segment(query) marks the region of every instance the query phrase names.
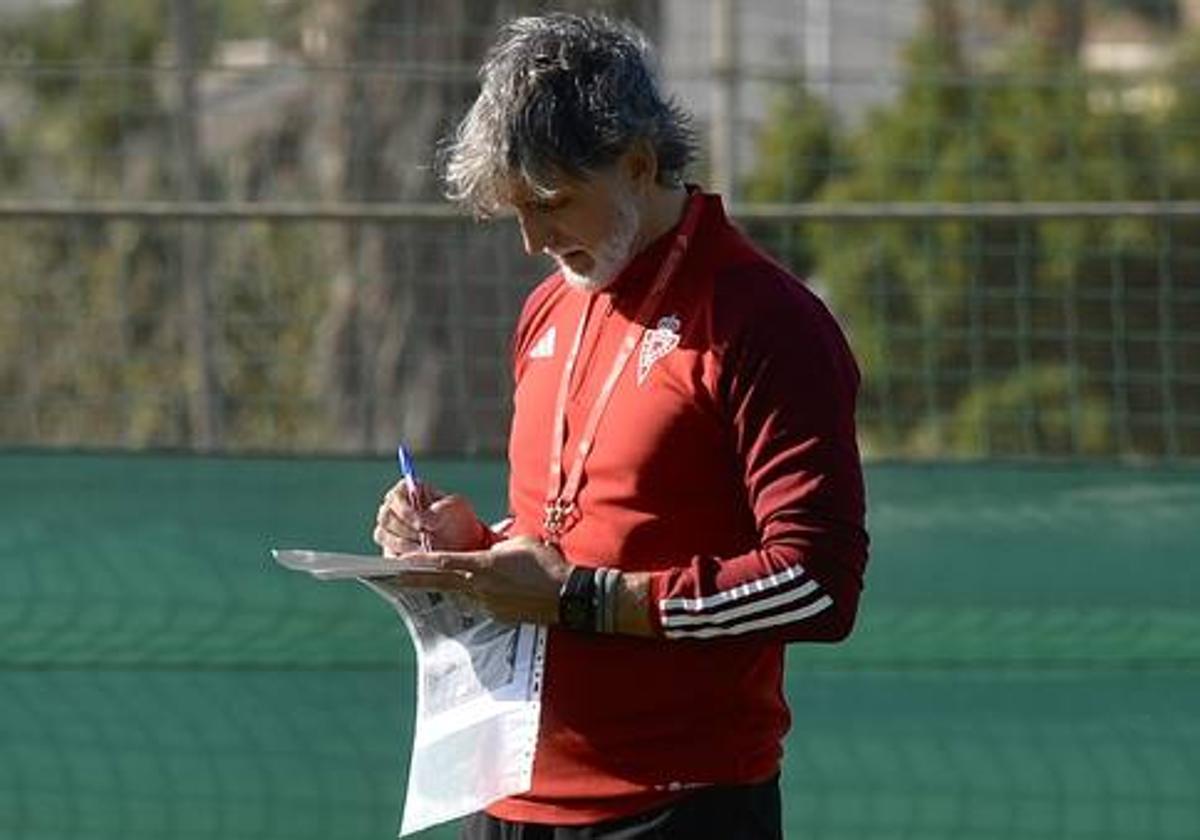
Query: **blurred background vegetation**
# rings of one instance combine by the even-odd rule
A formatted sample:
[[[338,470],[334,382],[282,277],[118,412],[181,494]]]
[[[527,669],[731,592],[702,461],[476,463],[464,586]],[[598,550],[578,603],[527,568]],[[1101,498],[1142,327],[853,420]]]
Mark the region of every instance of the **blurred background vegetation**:
[[[738,221],[822,295],[848,330],[865,373],[859,416],[865,454],[918,462],[868,464],[873,559],[860,625],[847,645],[790,649],[786,691],[802,714],[786,748],[784,803],[787,832],[828,838],[1189,838],[1200,836],[1200,727],[1194,702],[1200,647],[1194,557],[1200,525],[1200,70],[1200,0],[561,0],[0,0],[0,451],[0,835],[18,837],[379,837],[395,829],[410,736],[414,658],[387,606],[350,584],[316,586],[269,564],[272,545],[370,551],[366,519],[395,472],[383,458],[239,456],[391,453],[398,437],[422,452],[428,480],[468,495],[487,518],[503,514],[510,332],[523,296],[548,266],[524,255],[510,219],[480,226],[449,211],[435,187],[434,149],[474,95],[478,62],[503,18],[549,8],[604,8],[638,21],[661,46],[665,84],[695,113],[704,151],[693,178],[725,194]]]
[[[0,4],[0,441],[9,445],[305,452],[376,452],[405,436],[420,450],[489,455],[503,451],[508,409],[507,337],[522,297],[546,266],[523,256],[510,221],[483,226],[441,214],[432,163],[437,142],[473,97],[477,64],[501,19],[542,8],[601,8],[635,19],[664,47],[665,80],[697,113],[707,152],[694,177],[731,195],[736,219],[826,298],[849,331],[866,376],[860,421],[867,454],[900,457],[1090,456],[1171,459],[1200,457],[1200,82],[1200,4],[1162,0],[839,3],[817,22],[809,3],[742,3],[733,64],[720,66],[708,34],[683,33],[681,22],[721,3],[631,2],[592,3],[179,0]],[[706,102],[722,86],[739,94],[735,126],[747,138],[731,172],[718,172]],[[851,69],[813,63],[812,32],[836,46],[837,26],[880,31]],[[809,52],[766,67],[764,56],[788,28],[802,32]],[[992,213],[993,202],[1072,203],[1053,213]],[[851,109],[838,94],[865,79],[885,94]],[[877,208],[865,219],[836,215],[845,206]],[[945,205],[956,213],[913,212]]]

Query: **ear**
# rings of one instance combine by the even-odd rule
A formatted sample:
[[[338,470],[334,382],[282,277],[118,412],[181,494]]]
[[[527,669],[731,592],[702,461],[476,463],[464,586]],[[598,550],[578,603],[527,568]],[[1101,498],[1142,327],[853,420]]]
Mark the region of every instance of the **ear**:
[[[635,191],[644,194],[657,182],[657,157],[653,148],[649,141],[644,139],[639,139],[625,152],[621,159],[622,170]]]

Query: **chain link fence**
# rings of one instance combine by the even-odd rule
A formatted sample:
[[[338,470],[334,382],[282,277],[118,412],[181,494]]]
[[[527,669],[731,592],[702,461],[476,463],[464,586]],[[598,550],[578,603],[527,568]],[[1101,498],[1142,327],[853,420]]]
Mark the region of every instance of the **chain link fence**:
[[[476,226],[440,202],[432,163],[437,144],[474,94],[474,70],[499,21],[538,3],[173,2],[14,4],[0,11],[0,410],[0,440],[9,445],[296,452],[387,452],[401,436],[421,450],[473,455],[503,451],[509,414],[509,335],[524,294],[548,268],[523,254],[511,220]],[[825,297],[850,334],[866,375],[860,414],[864,450],[874,457],[1115,457],[1175,460],[1200,457],[1200,165],[1192,138],[1200,132],[1200,67],[1195,4],[1170,2],[825,2],[684,3],[665,1],[597,4],[639,22],[662,46],[664,81],[695,113],[705,152],[692,177],[727,193],[736,220]]]

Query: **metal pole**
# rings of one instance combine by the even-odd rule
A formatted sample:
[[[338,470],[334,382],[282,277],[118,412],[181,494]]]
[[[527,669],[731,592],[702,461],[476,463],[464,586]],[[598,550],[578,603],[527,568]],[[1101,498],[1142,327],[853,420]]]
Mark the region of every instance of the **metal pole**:
[[[372,223],[409,222],[471,224],[470,215],[444,203],[356,202],[326,201],[304,202],[245,202],[237,201],[181,202],[124,200],[58,200],[0,199],[0,224],[9,221],[90,219],[147,221],[188,220],[217,222],[260,221],[275,223]],[[743,220],[764,221],[893,222],[998,219],[1024,220],[1045,219],[1200,219],[1200,200],[1175,201],[1075,201],[1053,202],[1032,201],[958,202],[872,202],[737,203],[730,206],[731,215]],[[501,216],[501,220],[511,224],[511,217]]]
[[[179,275],[185,322],[183,328],[187,353],[188,412],[192,446],[201,451],[210,451],[220,447],[222,435],[219,386],[213,354],[212,304],[210,294],[204,226],[196,220],[186,220],[180,227]],[[196,89],[196,54],[197,22],[194,0],[171,0],[172,35],[177,55],[177,93],[173,121],[179,197],[185,202],[198,202],[201,197],[202,156],[198,125],[199,104]]]
[[[733,204],[737,197],[737,140],[739,109],[738,96],[738,65],[739,57],[736,0],[713,0],[711,8],[712,42],[712,73],[713,77],[710,140],[712,157],[711,172],[714,189],[723,195],[727,203]]]

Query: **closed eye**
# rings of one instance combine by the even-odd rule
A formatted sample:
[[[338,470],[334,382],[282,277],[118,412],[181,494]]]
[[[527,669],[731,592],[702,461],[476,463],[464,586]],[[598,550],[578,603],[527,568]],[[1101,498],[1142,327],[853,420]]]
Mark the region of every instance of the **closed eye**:
[[[523,204],[523,208],[529,212],[541,213],[542,214],[553,212],[564,208],[569,202],[569,196],[561,192],[550,196],[533,198]]]

